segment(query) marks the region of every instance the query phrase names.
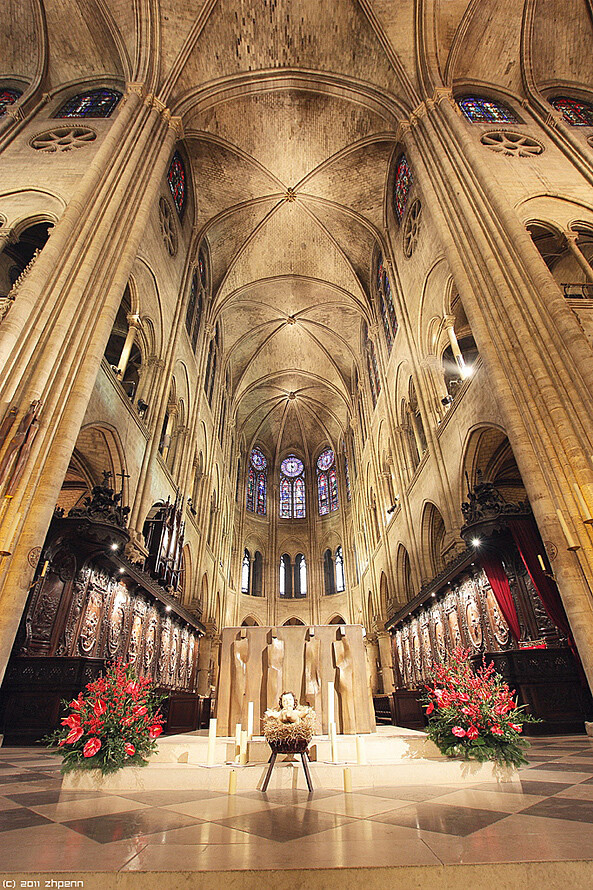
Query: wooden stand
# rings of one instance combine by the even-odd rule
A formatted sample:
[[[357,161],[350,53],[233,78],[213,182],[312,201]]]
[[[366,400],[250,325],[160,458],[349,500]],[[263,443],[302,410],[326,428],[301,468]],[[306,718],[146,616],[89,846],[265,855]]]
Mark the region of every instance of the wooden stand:
[[[268,769],[262,787],[262,793],[266,792],[278,753],[287,754],[300,754],[309,792],[313,792],[313,787],[309,769],[308,742],[303,742],[302,744],[282,745],[276,745],[270,744],[272,752],[268,762]]]

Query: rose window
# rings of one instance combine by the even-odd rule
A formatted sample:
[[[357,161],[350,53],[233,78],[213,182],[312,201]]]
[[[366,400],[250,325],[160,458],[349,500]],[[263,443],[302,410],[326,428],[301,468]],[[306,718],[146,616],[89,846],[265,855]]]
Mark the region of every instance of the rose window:
[[[96,133],[89,128],[78,126],[71,126],[67,127],[57,127],[53,129],[35,136],[30,142],[31,147],[37,150],[52,153],[59,151],[65,152],[77,148],[83,147],[96,139]]]
[[[528,157],[540,155],[543,151],[543,146],[534,139],[524,134],[505,131],[485,133],[481,139],[482,144],[494,151],[509,156],[524,157]]]

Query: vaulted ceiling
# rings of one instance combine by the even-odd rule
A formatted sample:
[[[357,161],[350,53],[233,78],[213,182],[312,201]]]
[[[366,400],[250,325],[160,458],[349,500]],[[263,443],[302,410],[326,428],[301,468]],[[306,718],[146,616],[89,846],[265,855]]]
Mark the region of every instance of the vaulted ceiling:
[[[142,81],[182,117],[196,195],[198,234],[209,242],[214,296],[209,320],[220,323],[225,367],[229,372],[237,421],[247,445],[258,440],[272,457],[294,448],[310,459],[326,441],[336,446],[351,414],[355,372],[361,373],[361,326],[375,320],[369,296],[372,255],[385,237],[388,177],[396,145],[396,124],[439,86],[485,82],[521,96],[534,84],[589,81],[589,73],[574,66],[588,54],[566,50],[591,40],[591,10],[588,0],[574,0],[567,16],[565,0],[301,0],[6,0],[0,7],[0,21],[5,37],[0,46],[0,74],[17,77],[43,92],[86,77]]]

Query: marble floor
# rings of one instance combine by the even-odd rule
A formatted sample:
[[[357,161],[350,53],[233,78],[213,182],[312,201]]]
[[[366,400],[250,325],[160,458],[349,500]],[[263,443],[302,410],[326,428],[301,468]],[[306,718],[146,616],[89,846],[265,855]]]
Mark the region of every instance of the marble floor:
[[[0,875],[8,887],[11,874],[110,872],[157,872],[271,869],[304,869],[568,861],[593,860],[593,740],[583,735],[534,739],[518,784],[481,783],[474,786],[390,786],[356,789],[354,793],[318,790],[310,794],[300,790],[253,791],[229,795],[197,789],[114,793],[62,791],[58,759],[40,750],[28,748],[0,748]]]

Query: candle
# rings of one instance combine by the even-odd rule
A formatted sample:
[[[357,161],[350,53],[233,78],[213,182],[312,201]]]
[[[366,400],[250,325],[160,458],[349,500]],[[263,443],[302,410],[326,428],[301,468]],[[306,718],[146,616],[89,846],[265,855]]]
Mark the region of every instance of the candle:
[[[331,680],[328,684],[328,726],[335,722],[335,712],[334,689],[334,684]]]
[[[242,727],[240,723],[236,724],[235,739],[235,761],[238,762],[240,753],[240,749],[241,731]]]
[[[338,742],[336,730],[336,725],[333,721],[329,726],[329,732],[331,752],[331,758],[334,763],[338,761]]]
[[[208,746],[207,755],[207,765],[213,765],[215,761],[215,751],[216,737],[217,719],[212,717],[209,722]]]
[[[563,516],[562,512],[558,508],[556,511],[557,517],[563,533],[566,539],[567,543],[567,549],[574,551],[580,549],[580,545],[576,543]]]
[[[49,566],[49,562],[47,559],[44,563],[41,574],[41,577],[45,577],[47,570]]]
[[[543,559],[540,553],[537,556],[541,568],[544,572],[546,571],[546,567]]]
[[[242,730],[240,736],[240,744],[239,763],[243,765],[247,764],[247,737],[248,735],[247,730]]]
[[[362,765],[367,763],[365,747],[365,741],[363,737],[357,734],[356,739],[356,746],[357,764]]]
[[[577,483],[573,483],[573,487],[582,516],[584,523],[593,523],[593,517],[581,491],[580,487]]]
[[[351,772],[350,768],[346,767],[343,771],[343,777],[344,793],[352,793],[352,779]]]
[[[254,702],[250,701],[248,704],[248,710],[247,733],[248,739],[251,740],[253,736],[254,716]]]
[[[229,774],[228,793],[230,795],[236,793],[237,783],[237,779],[235,770],[231,770]]]

